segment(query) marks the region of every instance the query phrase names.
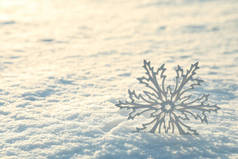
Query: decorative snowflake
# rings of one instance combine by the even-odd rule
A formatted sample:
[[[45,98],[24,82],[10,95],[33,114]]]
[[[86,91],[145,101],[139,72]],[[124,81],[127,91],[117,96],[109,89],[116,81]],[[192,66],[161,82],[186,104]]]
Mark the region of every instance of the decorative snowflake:
[[[194,77],[198,68],[199,70],[198,63],[192,64],[190,68],[186,72],[178,65],[176,71],[175,86],[168,85],[166,88],[165,83],[166,76],[164,73],[166,69],[163,63],[155,72],[149,61],[144,60],[144,68],[146,72],[146,77],[137,78],[142,85],[143,83],[148,90],[144,90],[142,94],[137,95],[135,91],[128,90],[130,101],[126,101],[124,102],[120,101],[115,105],[121,108],[126,108],[132,110],[129,114],[128,119],[133,119],[137,116],[148,113],[152,119],[150,122],[142,124],[142,128],[137,128],[137,131],[148,129],[153,133],[173,133],[177,132],[182,135],[189,134],[194,135],[198,135],[197,131],[192,129],[192,128],[184,123],[187,120],[193,118],[202,122],[208,123],[207,116],[206,112],[217,112],[218,109],[221,109],[216,105],[211,105],[207,103],[208,99],[208,95],[203,94],[199,97],[195,97],[186,93],[194,89],[194,87],[198,86],[204,81]]]

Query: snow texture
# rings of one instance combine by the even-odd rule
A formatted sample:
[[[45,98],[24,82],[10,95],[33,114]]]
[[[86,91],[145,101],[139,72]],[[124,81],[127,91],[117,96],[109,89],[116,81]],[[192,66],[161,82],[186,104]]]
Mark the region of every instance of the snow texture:
[[[125,159],[160,159],[211,158],[234,159],[238,158],[238,45],[238,0],[112,0],[49,0],[0,0],[0,158],[7,159]],[[128,110],[120,110],[114,105],[119,101],[127,98],[126,93],[128,89],[143,91],[144,87],[134,79],[144,75],[144,70],[140,68],[144,58],[148,60],[155,66],[165,63],[168,84],[174,84],[174,70],[178,64],[188,69],[193,62],[198,61],[200,68],[197,73],[198,77],[206,81],[199,87],[195,88],[194,95],[209,94],[209,103],[216,104],[221,108],[217,113],[211,113],[208,117],[209,125],[202,124],[198,121],[189,122],[189,126],[199,131],[199,136],[193,137],[176,134],[154,134],[146,132],[134,132],[134,130],[147,120],[147,116],[127,121]]]

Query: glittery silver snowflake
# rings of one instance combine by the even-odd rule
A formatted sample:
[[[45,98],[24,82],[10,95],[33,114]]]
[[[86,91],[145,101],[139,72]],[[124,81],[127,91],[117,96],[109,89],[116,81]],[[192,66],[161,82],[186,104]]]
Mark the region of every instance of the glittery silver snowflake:
[[[142,78],[137,78],[140,83],[145,85],[145,89],[142,94],[138,94],[134,91],[128,90],[130,100],[124,102],[120,101],[116,106],[123,108],[130,109],[131,111],[129,114],[128,119],[133,119],[137,116],[144,114],[149,114],[150,121],[146,123],[142,124],[142,128],[137,128],[137,131],[144,130],[148,130],[153,133],[173,133],[177,132],[182,135],[189,134],[194,135],[198,135],[198,131],[194,130],[189,126],[185,124],[185,121],[189,120],[192,118],[201,122],[208,123],[207,117],[207,113],[212,112],[217,112],[218,109],[221,109],[216,105],[212,105],[208,104],[208,95],[204,94],[198,97],[194,97],[193,93],[191,92],[195,87],[200,85],[203,80],[194,77],[198,68],[198,62],[191,65],[189,69],[185,72],[178,64],[176,71],[175,86],[168,85],[166,86],[166,75],[164,74],[166,69],[163,64],[156,70],[152,67],[149,61],[144,60],[144,68],[146,72],[146,76],[140,77]]]

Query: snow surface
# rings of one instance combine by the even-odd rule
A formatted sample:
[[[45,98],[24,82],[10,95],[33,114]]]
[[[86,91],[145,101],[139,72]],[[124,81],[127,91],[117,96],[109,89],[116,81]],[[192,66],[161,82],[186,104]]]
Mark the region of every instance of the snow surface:
[[[238,0],[106,0],[0,0],[0,158],[7,159],[45,159],[121,159],[208,158],[238,158],[238,23]],[[137,118],[133,120],[127,120],[128,111],[119,109],[113,105],[119,100],[127,99],[127,89],[143,89],[136,79],[144,74],[143,66],[143,59],[151,60],[153,66],[157,67],[164,63],[168,69],[167,74],[172,79],[175,75],[174,68],[179,64],[185,68],[189,67],[191,63],[200,62],[199,77],[206,81],[197,91],[210,94],[210,102],[217,104],[222,108],[217,114],[209,114],[209,125],[191,121],[189,125],[194,128],[200,133],[198,137],[162,134],[158,135],[145,132],[135,133],[135,128],[143,123],[144,118]]]

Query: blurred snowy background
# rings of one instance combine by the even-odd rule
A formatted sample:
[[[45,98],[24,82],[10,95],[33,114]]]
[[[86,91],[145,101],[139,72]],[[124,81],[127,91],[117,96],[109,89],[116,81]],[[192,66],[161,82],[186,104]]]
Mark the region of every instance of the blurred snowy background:
[[[0,0],[0,159],[7,159],[70,159],[123,159],[210,158],[238,158],[238,15],[238,0],[79,0]],[[167,74],[172,79],[175,75],[174,68],[179,64],[187,69],[191,63],[200,62],[200,68],[198,74],[206,83],[197,91],[210,94],[210,102],[219,105],[222,109],[216,114],[209,114],[209,125],[197,123],[189,123],[201,134],[198,138],[176,135],[156,135],[148,133],[134,133],[135,127],[141,125],[143,118],[132,121],[127,121],[127,111],[121,111],[114,105],[119,99],[127,99],[127,89],[139,89],[136,78],[143,75],[143,59],[151,60],[153,66],[157,67],[164,63],[168,69]]]

